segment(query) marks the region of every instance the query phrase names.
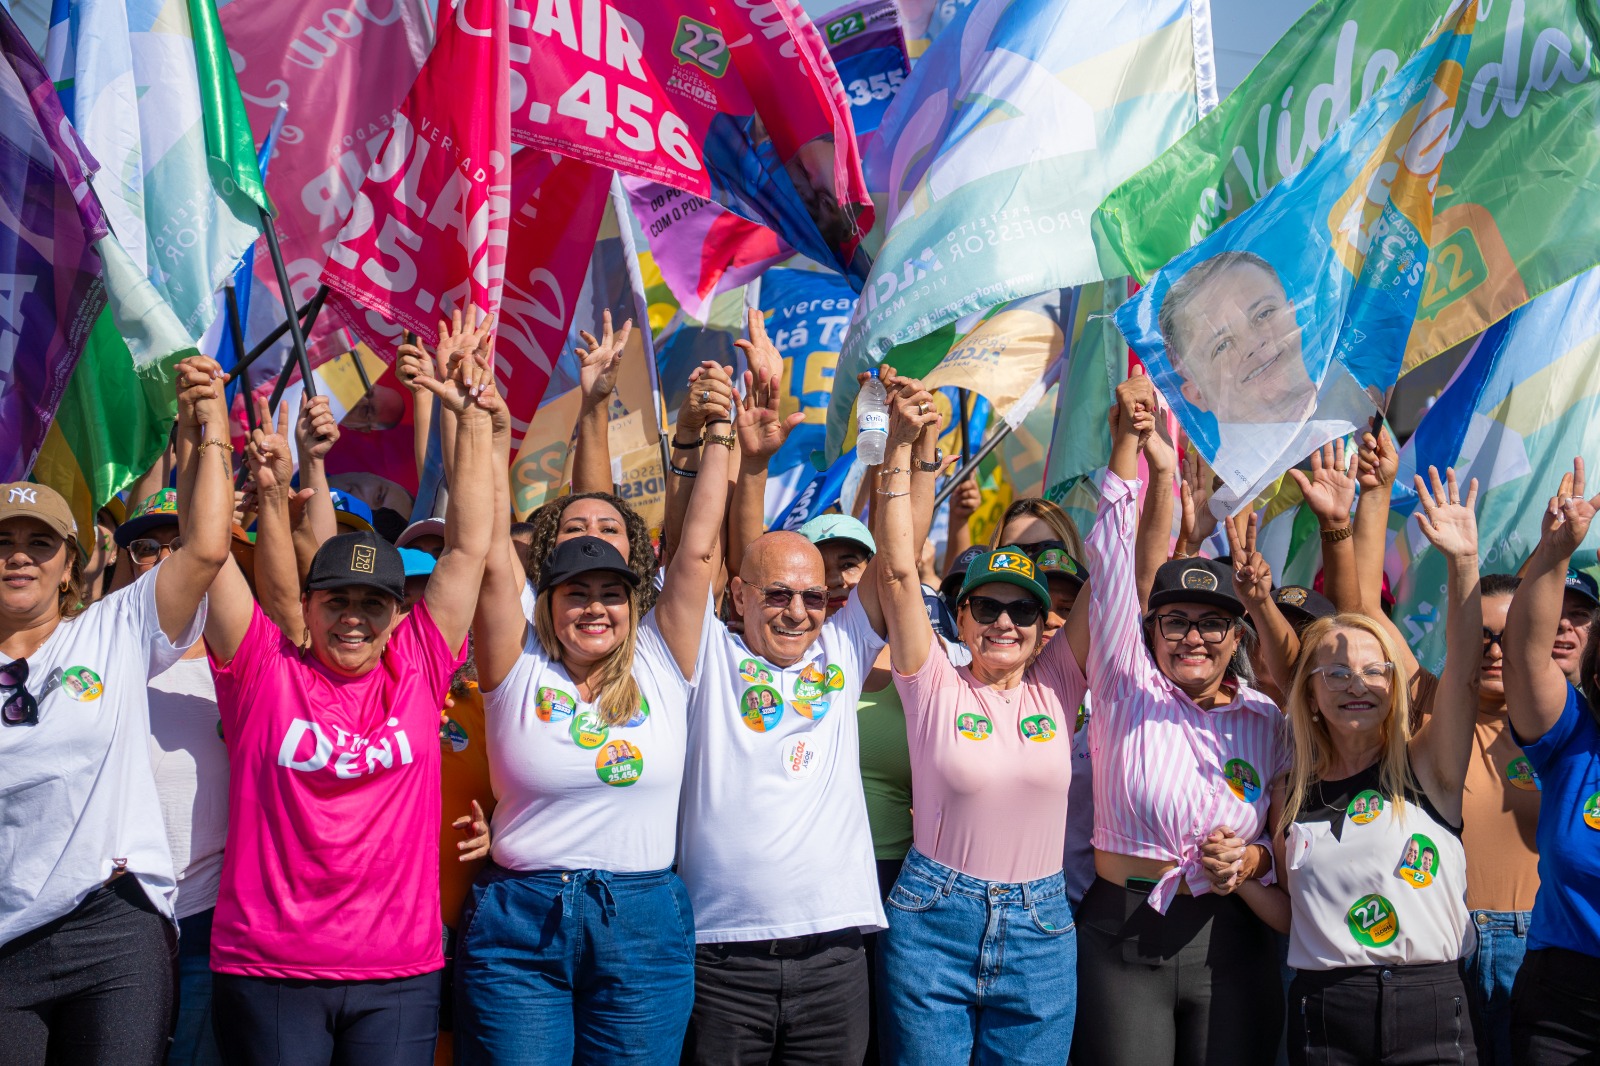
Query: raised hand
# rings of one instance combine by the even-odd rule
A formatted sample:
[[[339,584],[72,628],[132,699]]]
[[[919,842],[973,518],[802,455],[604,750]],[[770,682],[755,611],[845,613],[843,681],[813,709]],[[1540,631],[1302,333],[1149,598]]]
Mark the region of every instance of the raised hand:
[[[703,361],[689,376],[689,397],[680,409],[677,424],[677,437],[681,440],[690,440],[699,437],[707,424],[717,421],[732,421],[735,410],[735,402],[732,378],[727,368],[715,361]]]
[[[175,373],[180,425],[201,426],[209,424],[226,425],[228,419],[225,398],[225,388],[228,377],[214,360],[204,356],[196,355],[184,359],[177,364]]]
[[[321,462],[339,439],[339,427],[331,412],[328,397],[320,395],[307,399],[303,394],[298,418],[295,425],[296,445],[302,462]]]
[[[449,341],[461,354],[452,357],[453,369],[442,379],[426,372],[418,373],[414,380],[417,385],[438,397],[444,409],[459,416],[475,410],[489,413],[494,401],[485,395],[495,389],[493,369],[474,358],[468,357],[480,347],[486,335],[492,333],[495,316],[491,315],[449,336]],[[444,351],[446,342],[442,338],[440,352]],[[475,308],[471,318],[478,319]]]
[[[1557,494],[1550,499],[1541,523],[1541,545],[1563,557],[1570,557],[1581,544],[1600,505],[1600,494],[1592,499],[1585,498],[1585,466],[1582,457],[1575,457],[1572,472],[1563,475]]]
[[[1418,526],[1434,546],[1448,557],[1459,558],[1476,555],[1478,550],[1478,534],[1474,507],[1476,500],[1478,485],[1476,478],[1470,481],[1465,499],[1461,497],[1455,471],[1447,467],[1445,482],[1441,483],[1437,468],[1429,466],[1430,487],[1419,475],[1414,480],[1421,509],[1417,515]]]
[[[603,310],[601,338],[597,339],[586,331],[580,331],[580,336],[587,347],[577,351],[580,361],[580,392],[584,405],[590,409],[606,403],[615,385],[627,342],[631,335],[633,323],[630,318],[619,331],[614,331],[610,309]]]
[[[1398,448],[1386,425],[1376,437],[1369,431],[1362,434],[1357,461],[1357,479],[1362,491],[1382,488],[1392,484],[1398,471],[1399,463]]]
[[[1181,450],[1180,466],[1181,486],[1180,502],[1181,508],[1180,536],[1175,551],[1183,556],[1192,553],[1214,532],[1217,520],[1210,510],[1209,503],[1213,489],[1213,476],[1197,451],[1184,441]]]
[[[965,523],[982,505],[982,493],[975,479],[969,476],[954,489],[949,499],[950,503],[949,524],[953,528]]]
[[[794,427],[804,420],[803,412],[796,412],[784,419],[779,413],[779,382],[762,369],[759,373],[748,370],[745,375],[745,395],[740,401],[739,412],[735,422],[743,462],[764,465],[783,444]]]
[[[1139,428],[1142,446],[1144,442],[1143,437],[1154,429],[1154,415],[1157,409],[1157,400],[1154,385],[1140,366],[1135,366],[1125,380],[1116,386],[1115,396],[1119,410],[1118,417],[1125,431],[1131,424],[1137,428],[1148,424],[1148,428]],[[1140,414],[1146,415],[1143,419],[1138,418]]]
[[[1272,585],[1272,574],[1270,566],[1256,547],[1259,528],[1259,515],[1253,512],[1225,518],[1225,526],[1234,572],[1235,591],[1248,608],[1259,608],[1271,603]]]
[[[890,411],[889,436],[889,447],[905,444],[913,444],[928,426],[937,427],[942,418],[934,406],[932,395],[917,382],[911,379],[898,379],[897,388],[888,396]]]
[[[774,383],[781,383],[783,368],[782,358],[766,332],[764,316],[759,309],[747,309],[746,327],[750,339],[739,339],[734,341],[735,346],[744,352],[750,373],[758,375],[765,371]]]
[[[1297,469],[1291,469],[1290,474],[1300,488],[1306,503],[1324,526],[1341,527],[1348,524],[1355,497],[1356,482],[1349,472],[1344,442],[1340,439],[1322,446],[1311,454],[1311,478]]]
[[[258,497],[277,495],[287,497],[293,475],[293,463],[287,437],[290,421],[286,404],[281,404],[275,424],[269,405],[264,397],[256,396],[257,424],[246,450],[246,457]]]

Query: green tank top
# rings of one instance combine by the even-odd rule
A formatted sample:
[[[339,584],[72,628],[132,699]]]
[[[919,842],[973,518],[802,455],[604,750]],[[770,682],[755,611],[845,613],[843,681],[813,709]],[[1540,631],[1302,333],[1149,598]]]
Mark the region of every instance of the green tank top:
[[[898,690],[892,682],[879,692],[861,692],[858,701],[858,722],[861,771],[875,858],[897,860],[905,858],[913,839],[911,804],[911,768],[905,718]]]

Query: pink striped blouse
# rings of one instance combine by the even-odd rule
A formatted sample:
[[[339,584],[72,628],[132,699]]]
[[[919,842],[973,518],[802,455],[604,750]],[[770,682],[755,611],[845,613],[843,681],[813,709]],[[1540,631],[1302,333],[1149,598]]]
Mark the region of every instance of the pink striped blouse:
[[[1085,543],[1091,574],[1089,614],[1093,637],[1086,673],[1094,708],[1087,727],[1093,770],[1095,822],[1092,844],[1098,850],[1177,863],[1150,893],[1149,905],[1164,914],[1182,878],[1196,895],[1211,891],[1200,857],[1200,847],[1213,828],[1226,825],[1247,841],[1261,838],[1267,825],[1271,783],[1289,767],[1287,722],[1268,697],[1241,684],[1232,703],[1213,710],[1201,709],[1159,671],[1144,643],[1134,569],[1138,484],[1106,472],[1097,520]]]

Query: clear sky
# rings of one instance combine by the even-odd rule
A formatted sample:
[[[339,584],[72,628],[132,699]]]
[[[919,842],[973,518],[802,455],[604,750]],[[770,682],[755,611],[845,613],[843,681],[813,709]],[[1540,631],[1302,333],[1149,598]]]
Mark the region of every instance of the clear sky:
[[[1211,0],[1214,42],[1220,91],[1224,94],[1240,82],[1260,58],[1311,4],[1312,0]],[[802,0],[804,6],[814,17],[844,4],[849,0]]]

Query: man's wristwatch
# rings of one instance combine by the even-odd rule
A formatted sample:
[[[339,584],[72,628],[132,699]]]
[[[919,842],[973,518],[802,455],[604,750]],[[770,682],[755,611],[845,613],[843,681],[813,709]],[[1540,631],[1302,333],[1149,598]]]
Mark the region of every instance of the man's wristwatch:
[[[931,462],[919,460],[915,460],[917,469],[925,473],[938,473],[944,466],[944,456],[941,448],[936,448],[935,458]]]

